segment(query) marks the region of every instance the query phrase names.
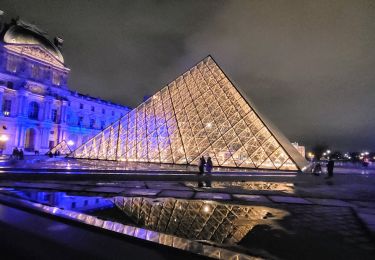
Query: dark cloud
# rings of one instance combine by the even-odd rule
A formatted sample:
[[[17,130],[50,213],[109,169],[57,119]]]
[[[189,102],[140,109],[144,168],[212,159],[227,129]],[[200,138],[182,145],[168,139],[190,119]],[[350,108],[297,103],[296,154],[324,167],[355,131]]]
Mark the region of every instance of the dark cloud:
[[[252,99],[261,112],[271,119],[291,140],[297,140],[308,145],[318,142],[330,144],[340,149],[375,149],[375,121],[372,117],[375,113],[375,75],[374,71],[375,59],[375,6],[373,1],[350,0],[328,1],[324,0],[306,1],[105,1],[33,1],[3,0],[2,9],[11,15],[18,15],[39,25],[53,35],[61,35],[65,38],[64,55],[68,66],[72,69],[70,83],[71,88],[120,103],[133,106],[142,101],[142,96],[151,94],[208,54],[212,54],[226,72]]]

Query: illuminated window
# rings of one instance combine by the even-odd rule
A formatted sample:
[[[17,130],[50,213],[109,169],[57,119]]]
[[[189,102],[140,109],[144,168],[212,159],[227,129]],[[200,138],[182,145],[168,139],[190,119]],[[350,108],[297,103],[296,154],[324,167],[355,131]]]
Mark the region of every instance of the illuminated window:
[[[5,116],[10,116],[11,110],[11,100],[6,100],[8,99],[4,100],[2,109],[4,117]]]
[[[60,85],[61,83],[61,75],[58,73],[57,72],[53,72],[52,75],[52,83],[55,85]]]
[[[7,59],[6,70],[10,72],[14,72],[13,73],[17,72],[17,64],[18,66],[16,58],[11,56],[8,56]]]
[[[39,79],[40,77],[40,67],[34,64],[32,64],[31,67],[31,77],[34,79]]]
[[[28,110],[28,118],[37,120],[38,118],[39,111],[39,107],[38,103],[33,101],[34,102],[30,102]]]
[[[58,123],[57,112],[58,112],[57,109],[52,109],[51,114],[51,118],[53,122]]]

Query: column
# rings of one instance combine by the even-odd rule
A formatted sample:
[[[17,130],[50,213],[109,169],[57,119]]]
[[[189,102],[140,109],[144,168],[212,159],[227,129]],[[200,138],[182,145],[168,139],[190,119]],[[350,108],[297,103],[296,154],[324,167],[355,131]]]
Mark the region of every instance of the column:
[[[19,116],[27,116],[28,103],[27,94],[25,91],[20,90],[17,94],[17,106],[16,115]]]
[[[2,108],[3,106],[3,101],[4,91],[4,87],[2,86],[0,86],[0,116],[4,115],[3,114]]]
[[[41,133],[40,138],[40,146],[41,150],[43,150],[44,153],[44,150],[48,150],[49,149],[48,145],[49,147],[49,137],[51,129],[51,128],[44,127],[46,128],[42,128],[40,132]]]
[[[44,100],[44,109],[43,120],[50,121],[51,121],[51,114],[53,101],[53,97],[49,96],[46,96]]]
[[[60,123],[66,123],[66,117],[67,109],[68,101],[63,100],[62,102],[61,100],[60,115]]]

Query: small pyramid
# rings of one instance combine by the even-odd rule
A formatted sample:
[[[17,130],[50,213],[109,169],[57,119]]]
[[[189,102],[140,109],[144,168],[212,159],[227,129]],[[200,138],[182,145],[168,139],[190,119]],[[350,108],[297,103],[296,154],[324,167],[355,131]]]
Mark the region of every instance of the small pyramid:
[[[260,115],[232,83],[212,58],[209,56],[203,60],[134,109],[74,151],[70,156],[77,158],[108,160],[197,165],[201,156],[211,156],[214,166],[291,170],[300,170],[307,165],[306,161],[283,135]]]
[[[52,152],[50,153],[55,154],[57,152],[62,155],[68,155],[72,152],[69,147],[66,141],[64,140],[62,140],[62,141],[48,151],[46,154],[50,154],[48,153]]]

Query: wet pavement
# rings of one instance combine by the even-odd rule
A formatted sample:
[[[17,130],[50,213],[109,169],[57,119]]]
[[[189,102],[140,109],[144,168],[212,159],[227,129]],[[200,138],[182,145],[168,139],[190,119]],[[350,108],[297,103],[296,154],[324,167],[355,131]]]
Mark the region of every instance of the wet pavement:
[[[58,158],[30,157],[26,161],[0,166],[0,206],[4,203],[13,205],[74,222],[82,223],[96,228],[157,245],[175,249],[176,257],[180,249],[197,256],[221,259],[328,259],[336,258],[349,259],[375,259],[375,172],[373,167],[365,168],[351,166],[339,165],[333,179],[324,179],[325,175],[315,176],[306,173],[267,171],[249,171],[233,169],[217,169],[211,175],[197,176],[195,167],[133,163],[80,160]],[[167,258],[174,255],[165,254],[162,258]]]
[[[210,187],[198,187],[198,182],[190,181],[97,181],[93,180],[81,181],[0,181],[1,194],[51,207],[50,212],[57,208],[64,211],[75,212],[85,215],[84,219],[94,217],[111,222],[111,227],[121,224],[121,232],[155,240],[158,243],[167,243],[207,256],[224,259],[216,256],[221,254],[232,257],[240,255],[270,259],[329,259],[335,257],[350,259],[372,259],[375,255],[374,237],[375,231],[375,203],[374,184],[375,180],[373,176],[352,176],[348,175],[336,176],[331,180],[326,180],[322,177],[304,175],[304,182],[224,181],[212,181]],[[134,228],[145,230],[138,234]],[[202,249],[202,244],[211,249]]]

